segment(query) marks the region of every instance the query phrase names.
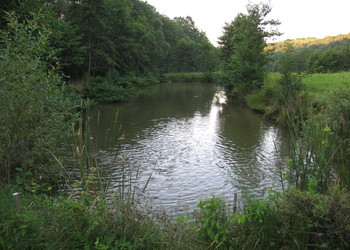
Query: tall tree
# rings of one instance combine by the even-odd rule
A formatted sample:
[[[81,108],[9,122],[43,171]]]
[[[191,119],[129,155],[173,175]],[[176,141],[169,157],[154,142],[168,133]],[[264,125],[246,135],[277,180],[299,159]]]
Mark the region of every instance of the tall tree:
[[[104,45],[108,42],[108,37],[105,36],[107,28],[104,22],[105,9],[104,7],[103,0],[81,0],[73,3],[70,8],[69,19],[75,24],[79,27],[79,31],[83,36],[83,41],[87,48],[86,59],[86,65],[85,65],[87,73],[94,75],[101,74],[104,72],[100,72],[101,66],[105,66],[114,61],[109,60],[109,54],[105,53]]]
[[[266,39],[281,34],[273,28],[281,23],[275,20],[266,20],[267,15],[271,12],[271,7],[267,4],[247,4],[247,10],[248,14],[239,13],[233,21],[224,27],[224,33],[219,42],[222,52],[222,56],[224,63],[225,78],[223,80],[223,84],[230,93],[228,94],[247,93],[258,88],[263,84],[265,73],[265,65],[267,62],[267,56],[263,49],[266,47]]]

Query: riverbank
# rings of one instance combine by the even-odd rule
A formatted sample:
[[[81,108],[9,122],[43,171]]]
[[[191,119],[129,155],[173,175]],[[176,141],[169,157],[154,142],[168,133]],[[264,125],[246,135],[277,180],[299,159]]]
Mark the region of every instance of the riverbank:
[[[328,74],[315,74],[303,76],[294,74],[270,74],[262,88],[246,97],[246,101],[250,107],[261,112],[266,116],[288,126],[290,137],[288,171],[288,178],[299,190],[307,190],[312,189],[317,192],[325,193],[329,187],[335,184],[336,180],[344,187],[350,188],[348,168],[349,164],[350,118],[350,90],[349,86],[350,72]]]
[[[192,73],[165,73],[161,79],[162,82],[206,82],[215,83],[222,73],[220,72],[214,72],[206,73],[198,72],[194,72]]]
[[[340,73],[315,74],[301,75],[301,94],[308,108],[313,109],[316,113],[325,108],[326,103],[329,98],[329,93],[335,90],[349,88],[350,84],[350,72],[338,72]],[[245,97],[246,102],[250,108],[262,113],[268,117],[278,121],[278,115],[279,111],[276,102],[276,98],[279,87],[278,81],[281,79],[282,75],[278,73],[269,73],[262,88],[255,92],[250,94]]]
[[[329,195],[323,195],[293,191],[283,194],[270,192],[269,198],[262,200],[250,200],[239,214],[229,210],[227,204],[217,198],[213,198],[200,202],[197,211],[171,219],[164,213],[157,213],[140,207],[131,200],[121,200],[116,198],[108,201],[109,207],[103,196],[99,196],[93,193],[83,192],[76,198],[60,196],[52,197],[41,195],[21,193],[23,208],[23,213],[18,213],[11,196],[14,189],[1,189],[0,218],[0,248],[5,249],[183,249],[302,249],[314,248],[337,249],[346,249],[350,247],[348,239],[350,235],[350,195],[334,188]]]
[[[129,101],[137,96],[138,90],[142,88],[165,83],[178,83],[182,82],[189,83],[199,82],[212,83],[217,82],[218,77],[222,74],[219,72],[204,73],[198,72],[193,72],[191,73],[167,73],[159,75],[152,75],[144,77],[121,77],[117,75],[109,75],[105,77],[87,77],[78,81],[72,81],[68,82],[69,86],[73,87],[83,98],[87,98],[99,103],[115,103]]]

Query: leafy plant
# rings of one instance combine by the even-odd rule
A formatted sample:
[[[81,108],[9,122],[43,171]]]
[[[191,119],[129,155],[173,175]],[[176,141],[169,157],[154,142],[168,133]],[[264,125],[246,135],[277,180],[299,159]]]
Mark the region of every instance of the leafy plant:
[[[198,205],[200,209],[198,220],[197,222],[199,223],[201,231],[204,233],[205,238],[209,239],[212,246],[216,248],[220,247],[229,246],[229,237],[228,233],[230,232],[228,225],[229,225],[229,220],[225,208],[224,202],[219,198],[214,197],[204,201],[200,201]]]
[[[64,86],[60,75],[55,69],[55,51],[48,46],[48,36],[50,32],[38,20],[40,15],[33,15],[33,19],[20,24],[16,16],[10,14],[8,29],[1,33],[1,40],[3,45],[0,50],[0,82],[1,86],[0,97],[0,177],[3,182],[8,183],[13,181],[15,176],[18,184],[28,186],[32,183],[47,183],[51,185],[57,183],[60,170],[49,155],[47,149],[60,156],[64,148],[69,121],[74,115],[74,103],[65,95]]]

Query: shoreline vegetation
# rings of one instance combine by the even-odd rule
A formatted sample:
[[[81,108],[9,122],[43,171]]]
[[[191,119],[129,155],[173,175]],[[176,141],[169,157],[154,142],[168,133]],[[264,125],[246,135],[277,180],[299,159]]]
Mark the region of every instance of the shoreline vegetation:
[[[0,195],[2,201],[0,208],[2,216],[0,223],[2,230],[0,236],[0,246],[4,249],[45,249],[49,248],[62,249],[79,249],[83,248],[98,249],[111,249],[115,248],[128,249],[180,249],[230,249],[244,248],[267,249],[279,249],[286,247],[293,249],[305,248],[346,249],[350,246],[347,240],[350,235],[349,225],[350,203],[349,193],[338,182],[321,194],[317,191],[318,183],[314,183],[303,190],[291,189],[282,194],[271,189],[267,198],[260,200],[251,199],[237,212],[230,211],[227,203],[216,197],[200,202],[195,212],[183,214],[173,220],[164,213],[158,213],[139,206],[136,200],[127,198],[121,199],[118,194],[112,199],[107,199],[103,188],[97,188],[101,183],[99,170],[87,150],[84,157],[77,160],[83,164],[89,163],[81,168],[85,174],[78,183],[70,182],[71,187],[80,187],[78,195],[70,192],[59,195],[45,195],[52,191],[41,186],[34,185],[29,192],[14,186],[2,188]],[[323,79],[328,82],[330,78],[345,79],[350,73],[345,72],[337,74],[311,75],[306,85],[314,86],[313,79]],[[11,195],[20,191],[24,210],[23,213],[18,213]],[[89,140],[85,140],[79,131],[76,141],[80,153],[89,147]],[[181,77],[195,81],[202,78],[205,74],[174,74],[177,80]],[[312,92],[324,97],[328,87],[323,87]],[[272,85],[282,76],[274,74],[270,76],[273,80]],[[282,178],[285,182],[291,177],[285,172]],[[329,86],[329,91],[333,91],[333,86]],[[305,92],[311,88],[304,87]],[[264,87],[260,90],[265,93]]]
[[[263,52],[266,46],[265,39],[280,34],[276,30],[271,33],[264,31],[265,25],[277,26],[279,21],[264,19],[272,9],[267,4],[247,5],[247,14],[239,13],[232,22],[225,25],[224,34],[220,39],[221,63],[219,59],[219,49],[212,46],[204,33],[198,30],[191,17],[170,19],[156,12],[154,8],[145,2],[136,0],[110,1],[54,1],[35,0],[31,1],[7,1],[0,7],[3,14],[0,19],[1,40],[0,47],[0,180],[0,249],[310,249],[350,249],[350,223],[349,165],[350,157],[350,101],[349,72],[337,72],[349,68],[349,46],[343,46],[340,50],[330,49],[294,53],[288,44],[271,66],[280,72],[266,75],[267,55]],[[216,196],[199,202],[197,211],[173,218],[141,206],[132,194],[132,183],[122,180],[121,191],[111,196],[107,195],[109,179],[108,169],[101,168],[93,154],[93,144],[86,121],[85,110],[90,104],[64,82],[68,79],[84,79],[83,96],[101,102],[125,101],[135,95],[137,88],[160,82],[195,81],[219,81],[229,95],[245,99],[249,106],[289,127],[290,140],[289,159],[280,166],[281,179],[289,188],[280,193],[269,189],[267,198],[250,200],[236,211],[230,211],[227,203]],[[23,209],[17,210],[12,196],[14,192],[20,194]],[[187,73],[192,72],[220,72],[224,73]],[[66,155],[70,146],[72,154]]]

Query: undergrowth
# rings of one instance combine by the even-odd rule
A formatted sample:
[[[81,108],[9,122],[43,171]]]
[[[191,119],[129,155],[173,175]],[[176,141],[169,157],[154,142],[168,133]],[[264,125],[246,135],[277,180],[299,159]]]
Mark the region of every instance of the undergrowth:
[[[11,199],[11,189],[7,188],[1,191],[0,248],[5,249],[311,249],[348,249],[350,245],[348,239],[350,235],[350,194],[337,188],[332,190],[330,195],[323,195],[310,192],[290,191],[283,195],[279,193],[273,193],[265,200],[251,200],[247,202],[242,213],[236,214],[228,210],[224,201],[215,197],[199,203],[197,211],[171,219],[165,214],[157,214],[139,206],[133,200],[118,200],[108,201],[99,197],[94,197],[87,193],[83,193],[79,198],[71,199],[61,196],[55,197],[41,196],[30,194],[22,194],[24,213],[17,212]]]

